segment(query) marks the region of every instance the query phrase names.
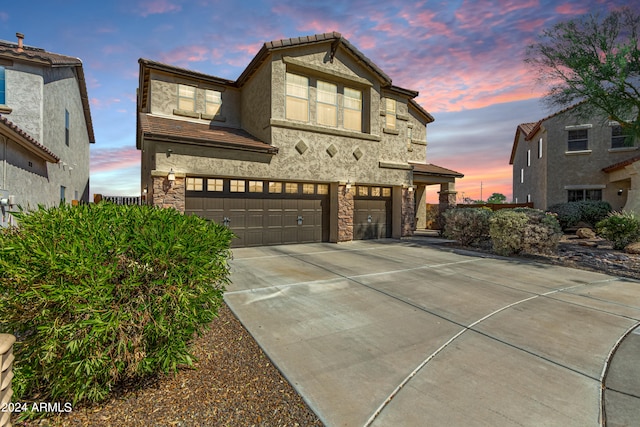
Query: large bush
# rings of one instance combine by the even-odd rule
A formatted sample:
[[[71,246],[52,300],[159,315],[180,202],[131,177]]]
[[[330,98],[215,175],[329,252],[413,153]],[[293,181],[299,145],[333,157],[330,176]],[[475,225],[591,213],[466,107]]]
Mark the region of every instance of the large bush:
[[[481,242],[488,240],[489,234],[489,219],[492,213],[491,210],[483,208],[459,208],[455,209],[450,209],[444,212],[443,216],[444,220],[444,236],[457,241],[461,244],[467,246],[475,246],[481,244]]]
[[[610,204],[605,201],[577,201],[575,202],[561,203],[549,207],[548,211],[556,213],[562,229],[566,229],[576,226],[580,221],[594,226],[608,215],[612,209]]]
[[[606,218],[597,223],[597,233],[606,239],[612,241],[614,249],[624,249],[628,244],[640,241],[640,218],[632,212],[613,212]]]
[[[561,229],[555,215],[534,209],[522,208],[523,209],[505,210],[496,211],[490,219],[490,234],[494,252],[501,255],[510,255],[520,253],[528,253],[532,254],[543,253],[551,253],[557,250],[561,234]]]
[[[47,401],[100,401],[107,396],[112,386],[121,381],[135,379],[154,373],[175,371],[179,365],[193,365],[188,345],[195,333],[201,333],[217,314],[229,274],[227,263],[232,233],[226,228],[194,216],[185,216],[172,209],[160,209],[142,206],[118,206],[102,202],[96,205],[62,206],[18,215],[19,227],[0,232],[0,331],[17,335],[13,386],[16,399]]]

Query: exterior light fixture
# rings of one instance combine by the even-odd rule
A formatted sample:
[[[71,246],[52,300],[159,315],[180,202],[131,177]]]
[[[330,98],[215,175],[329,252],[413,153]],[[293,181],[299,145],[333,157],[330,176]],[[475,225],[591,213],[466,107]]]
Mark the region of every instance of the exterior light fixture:
[[[170,182],[174,182],[176,178],[173,169],[171,168],[167,176],[167,180]]]
[[[351,181],[349,180],[348,180],[345,187],[348,192],[351,189],[352,185]]]
[[[623,189],[618,189],[617,195],[618,194],[620,197],[623,193]]]
[[[409,186],[408,189],[409,192],[413,192],[414,191],[414,187],[413,186]]]

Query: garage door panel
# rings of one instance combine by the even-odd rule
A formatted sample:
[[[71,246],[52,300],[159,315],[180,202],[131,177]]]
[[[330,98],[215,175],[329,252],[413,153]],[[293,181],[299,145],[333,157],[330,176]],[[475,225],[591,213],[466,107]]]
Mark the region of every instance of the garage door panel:
[[[391,219],[390,200],[384,199],[356,199],[354,202],[354,239],[374,239],[391,237]]]

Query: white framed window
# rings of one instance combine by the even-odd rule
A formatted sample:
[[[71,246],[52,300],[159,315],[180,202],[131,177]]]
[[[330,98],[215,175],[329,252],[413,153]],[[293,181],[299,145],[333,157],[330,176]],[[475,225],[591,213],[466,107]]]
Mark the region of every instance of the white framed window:
[[[524,169],[522,168],[520,172],[520,183],[524,183]]]
[[[527,166],[530,167],[531,165],[531,150],[528,150],[527,153]]]
[[[397,109],[397,104],[396,99],[386,98],[385,105],[386,114],[385,127],[388,129],[396,129]]]
[[[66,146],[70,146],[70,116],[69,112],[66,108],[65,111],[65,142]]]
[[[196,104],[195,102],[196,88],[192,86],[178,84],[178,109],[188,111],[195,111]]]
[[[343,127],[346,129],[362,132],[362,91],[346,87],[344,89],[343,103],[344,108]]]
[[[5,71],[5,67],[1,66],[0,67],[0,105],[2,105],[6,104],[6,86]]]
[[[583,151],[588,150],[588,129],[585,128],[583,129],[568,130],[568,147],[567,151]]]
[[[538,142],[538,157],[540,160],[543,156],[543,140],[541,137]]]
[[[222,101],[221,92],[213,90],[205,90],[205,114],[213,116],[220,114],[220,112]]]
[[[306,77],[290,73],[286,73],[286,118],[289,120],[293,120],[305,122],[309,122],[309,79]]]
[[[529,193],[527,196],[527,203],[531,203],[531,196]]]
[[[64,186],[60,186],[60,199],[63,203],[66,199],[66,187]]]
[[[323,125],[334,127],[337,127],[337,113],[338,109],[337,104],[337,85],[319,80],[317,83],[317,123]]]

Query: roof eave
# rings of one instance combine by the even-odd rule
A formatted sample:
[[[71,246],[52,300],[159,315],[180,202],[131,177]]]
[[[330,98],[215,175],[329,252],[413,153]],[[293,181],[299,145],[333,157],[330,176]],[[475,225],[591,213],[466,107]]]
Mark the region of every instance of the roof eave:
[[[179,143],[203,146],[214,148],[230,149],[230,150],[254,152],[274,155],[278,153],[278,148],[273,146],[262,148],[241,144],[232,144],[215,141],[209,139],[180,136],[149,132],[141,132],[141,139],[175,143]]]

